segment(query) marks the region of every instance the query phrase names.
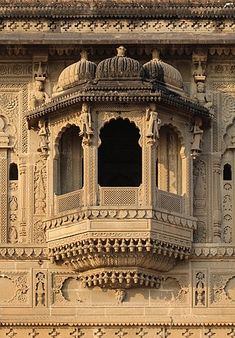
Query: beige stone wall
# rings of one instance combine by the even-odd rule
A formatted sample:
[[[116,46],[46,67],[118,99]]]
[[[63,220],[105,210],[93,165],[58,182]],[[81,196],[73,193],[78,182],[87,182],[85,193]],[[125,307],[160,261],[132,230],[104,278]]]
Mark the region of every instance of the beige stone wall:
[[[192,174],[185,184],[185,191],[189,193],[187,210],[197,218],[197,229],[194,234],[192,257],[187,261],[178,263],[171,271],[158,274],[158,283],[154,287],[136,288],[125,290],[84,287],[75,272],[70,269],[50,263],[43,220],[55,214],[54,201],[53,178],[54,174],[53,161],[55,150],[49,149],[49,157],[42,157],[39,150],[41,139],[37,131],[28,129],[26,114],[32,107],[34,74],[40,60],[46,68],[45,90],[50,97],[62,69],[77,60],[80,46],[69,46],[57,44],[59,46],[14,46],[4,47],[0,59],[0,116],[3,126],[0,132],[0,337],[62,337],[137,337],[219,337],[234,337],[235,307],[235,236],[234,225],[235,199],[234,190],[235,146],[235,98],[234,47],[223,45],[161,45],[162,58],[179,69],[182,75],[186,92],[192,97],[196,97],[196,87],[193,75],[195,68],[193,54],[203,51],[207,56],[206,65],[206,101],[212,102],[214,115],[210,127],[205,131],[201,154],[187,170]],[[122,28],[122,33],[151,34],[153,39],[158,31],[165,34],[185,33],[184,38],[194,42],[191,33],[204,34],[214,34],[217,21],[201,20],[199,29],[192,21],[177,21],[175,25],[170,21],[126,22],[110,21],[108,25],[98,20],[94,29],[94,22],[83,20],[82,22],[72,21],[69,26],[61,25],[61,33],[83,33],[96,32],[108,35],[109,45],[88,47],[91,52],[90,59],[95,62],[113,55],[114,48],[109,33],[117,35]],[[160,119],[170,120],[186,135],[188,150],[190,146],[190,122],[184,123],[174,115],[163,111]],[[67,118],[55,120],[50,132],[50,141],[56,142],[56,137],[65,124],[76,121],[76,115],[71,111]],[[151,46],[129,46],[129,53],[144,64],[150,57]],[[27,31],[24,21],[19,21],[17,28],[9,21],[2,29],[5,33]],[[91,181],[85,196],[87,204],[94,205],[96,200],[95,183]],[[52,31],[52,23],[47,22],[40,25],[32,20],[30,32],[47,32],[48,26]],[[11,162],[18,164],[19,181],[9,181],[8,167]],[[228,162],[233,170],[232,181],[223,180],[223,167]],[[234,24],[228,20],[224,24],[224,32],[233,35]],[[92,158],[94,163],[95,149],[89,148],[87,155],[88,163]],[[97,126],[110,118],[106,116],[101,104],[102,113]],[[60,218],[61,223],[66,222],[66,211]],[[135,104],[131,110],[139,110]],[[97,170],[93,167],[94,176]],[[29,44],[32,38],[28,37]]]

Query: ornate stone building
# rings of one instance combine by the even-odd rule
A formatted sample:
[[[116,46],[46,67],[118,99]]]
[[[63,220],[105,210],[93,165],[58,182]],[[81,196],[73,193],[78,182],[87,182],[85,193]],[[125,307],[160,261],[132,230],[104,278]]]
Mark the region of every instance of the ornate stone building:
[[[53,3],[34,0],[13,3],[0,2],[0,41],[0,285],[0,338],[68,338],[160,337],[164,338],[235,337],[235,191],[234,187],[235,145],[235,4],[227,1],[160,0],[74,1],[59,0]]]

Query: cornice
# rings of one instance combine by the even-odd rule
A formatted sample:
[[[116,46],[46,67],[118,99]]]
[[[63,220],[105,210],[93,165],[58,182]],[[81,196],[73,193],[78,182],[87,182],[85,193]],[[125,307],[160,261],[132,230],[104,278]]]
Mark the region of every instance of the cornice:
[[[94,91],[83,92],[77,91],[54,99],[50,102],[28,112],[27,119],[31,128],[36,120],[42,117],[48,118],[48,115],[61,113],[61,111],[81,102],[88,102],[92,103],[107,102],[134,103],[140,103],[159,102],[165,105],[172,106],[188,112],[192,115],[198,115],[210,120],[212,117],[207,108],[200,105],[188,98],[184,96],[177,95],[167,89],[166,91],[163,87],[152,93],[149,91],[145,90],[141,92],[137,91],[130,93],[126,93],[127,87],[124,93],[120,92]]]
[[[135,1],[113,1],[109,0],[101,1],[96,0],[90,1],[86,0],[77,2],[77,1],[70,2],[62,0],[51,3],[45,0],[40,2],[34,1],[30,2],[25,0],[21,3],[19,0],[11,4],[9,0],[0,2],[0,15],[2,19],[7,18],[13,18],[17,19],[28,18],[51,18],[49,19],[78,18],[146,18],[173,19],[188,18],[207,19],[211,18],[216,20],[235,17],[235,8],[234,4],[229,4],[226,0],[216,2],[202,1],[186,1],[179,0],[147,1],[143,0]]]

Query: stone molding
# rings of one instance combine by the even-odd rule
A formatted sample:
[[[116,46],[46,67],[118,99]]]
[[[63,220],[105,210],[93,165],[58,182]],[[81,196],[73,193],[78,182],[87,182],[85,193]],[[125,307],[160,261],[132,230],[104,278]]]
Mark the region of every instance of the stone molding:
[[[0,245],[0,259],[24,259],[29,260],[27,259],[33,260],[38,259],[42,260],[43,259],[47,259],[47,248],[42,246],[38,246],[16,245],[11,245],[3,244],[5,245]]]

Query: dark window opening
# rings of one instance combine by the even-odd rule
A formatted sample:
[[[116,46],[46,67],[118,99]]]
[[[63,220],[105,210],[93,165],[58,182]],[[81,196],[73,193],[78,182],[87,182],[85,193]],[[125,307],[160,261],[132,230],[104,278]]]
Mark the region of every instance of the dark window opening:
[[[119,118],[119,119],[111,121],[101,129],[100,137],[101,139],[101,144],[98,151],[98,181],[100,186],[114,187],[139,186],[142,180],[142,151],[138,141],[140,137],[138,128],[132,123],[130,121]]]
[[[10,164],[9,173],[9,179],[12,180],[18,180],[18,168],[16,163],[12,163]]]
[[[79,135],[80,129],[75,126],[71,126],[65,131],[61,137],[59,144],[59,168],[58,175],[59,173],[60,193],[62,194],[74,191],[82,188],[83,184],[83,158],[82,139]]]
[[[231,165],[227,163],[227,164],[224,165],[223,172],[223,180],[232,180],[232,170]]]

